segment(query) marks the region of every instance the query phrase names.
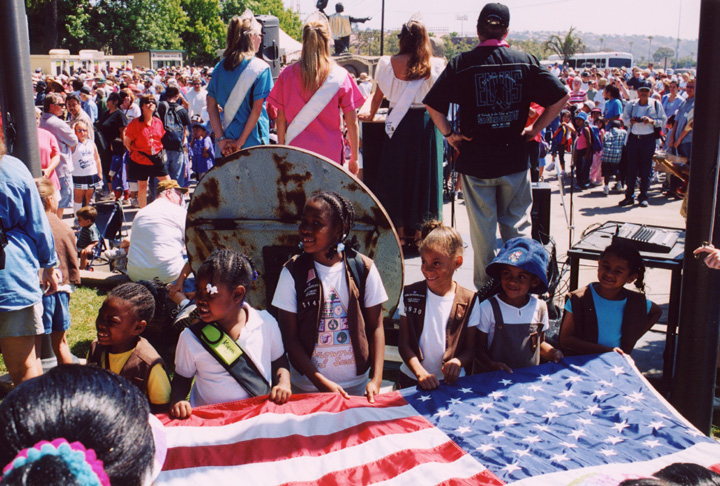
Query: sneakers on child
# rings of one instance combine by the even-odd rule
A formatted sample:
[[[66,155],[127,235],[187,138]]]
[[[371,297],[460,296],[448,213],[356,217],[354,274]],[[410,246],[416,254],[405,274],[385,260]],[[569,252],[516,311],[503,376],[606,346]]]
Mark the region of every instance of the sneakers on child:
[[[608,196],[610,191],[609,185],[605,185],[603,189],[603,192],[605,196]]]
[[[550,162],[545,168],[546,171],[550,171],[554,170],[555,166],[555,162],[554,160]]]
[[[626,197],[617,204],[622,207],[631,206],[634,204],[634,198],[630,197]]]
[[[642,200],[639,202],[639,206],[645,208],[649,207],[649,204],[647,200]]]

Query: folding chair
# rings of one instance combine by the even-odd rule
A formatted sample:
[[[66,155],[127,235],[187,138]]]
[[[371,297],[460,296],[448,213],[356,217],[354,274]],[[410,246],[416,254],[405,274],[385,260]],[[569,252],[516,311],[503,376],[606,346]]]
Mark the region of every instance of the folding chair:
[[[98,204],[98,218],[95,222],[102,235],[98,244],[95,248],[92,256],[89,261],[90,270],[92,270],[92,266],[107,262],[107,260],[101,258],[101,254],[105,251],[118,245],[124,236],[124,232],[122,227],[125,222],[124,212],[123,208],[122,201],[116,201],[113,206],[103,228],[102,225],[103,216],[109,211],[103,211]]]

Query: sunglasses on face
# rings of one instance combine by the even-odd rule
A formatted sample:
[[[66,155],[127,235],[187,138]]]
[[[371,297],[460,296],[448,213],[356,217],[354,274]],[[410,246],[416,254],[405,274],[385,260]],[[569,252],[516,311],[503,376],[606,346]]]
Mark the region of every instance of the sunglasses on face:
[[[88,130],[87,129],[77,128],[75,131],[79,133],[87,133]]]

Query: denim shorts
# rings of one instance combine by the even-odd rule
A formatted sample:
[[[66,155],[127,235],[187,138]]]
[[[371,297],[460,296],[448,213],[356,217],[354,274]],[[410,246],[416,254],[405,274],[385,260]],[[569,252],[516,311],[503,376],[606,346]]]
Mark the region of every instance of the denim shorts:
[[[70,318],[69,305],[70,293],[60,291],[50,295],[44,295],[42,301],[44,309],[42,318],[45,334],[49,334],[53,332],[60,332],[68,330],[71,323]]]
[[[68,176],[59,177],[60,188],[60,192],[61,198],[58,204],[58,208],[71,208],[74,200],[73,181],[72,175],[66,175]]]

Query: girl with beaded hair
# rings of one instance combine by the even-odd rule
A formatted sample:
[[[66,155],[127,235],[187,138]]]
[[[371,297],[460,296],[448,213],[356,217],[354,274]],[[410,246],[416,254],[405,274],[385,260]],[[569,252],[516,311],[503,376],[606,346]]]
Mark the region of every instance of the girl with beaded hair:
[[[4,465],[1,486],[108,486],[112,485],[135,486],[150,485],[159,472],[166,453],[160,422],[150,414],[147,400],[138,389],[122,377],[101,369],[79,365],[60,365],[42,376],[22,383],[9,394],[0,405],[0,465]]]
[[[269,65],[255,55],[261,43],[262,35],[262,25],[256,20],[251,11],[246,9],[242,15],[234,17],[228,25],[226,48],[223,54],[223,58],[215,67],[207,89],[207,111],[216,139],[216,154],[226,156],[240,149],[269,143],[269,120],[265,105],[265,101],[273,86],[272,74]],[[221,117],[220,107],[223,111]]]
[[[306,202],[298,229],[303,253],[289,260],[281,272],[272,303],[278,310],[278,319],[290,361],[293,391],[300,393],[327,392],[338,393],[344,397],[366,395],[370,403],[379,392],[382,378],[385,340],[382,319],[382,304],[388,299],[379,272],[371,259],[355,251],[355,238],[348,238],[354,222],[354,209],[350,200],[335,192],[315,192]]]
[[[303,45],[300,60],[282,71],[267,101],[277,109],[278,143],[313,151],[343,166],[344,159],[342,122],[347,129],[351,153],[348,165],[349,172],[358,174],[358,156],[359,140],[356,110],[364,103],[365,98],[348,72],[330,59],[331,35],[327,20],[320,12],[314,12],[307,20],[303,28]]]
[[[417,12],[402,27],[399,37],[399,53],[393,56],[380,57],[376,72],[377,86],[372,99],[369,113],[361,113],[359,119],[371,122],[385,97],[390,101],[390,111],[385,121],[385,135],[383,139],[380,164],[383,168],[385,176],[379,180],[373,190],[388,212],[398,231],[398,235],[404,245],[416,251],[421,241],[421,229],[424,222],[439,218],[440,176],[442,169],[443,142],[423,104],[423,99],[444,69],[445,63],[444,59],[432,57],[432,50],[428,34],[420,16]]]

